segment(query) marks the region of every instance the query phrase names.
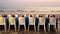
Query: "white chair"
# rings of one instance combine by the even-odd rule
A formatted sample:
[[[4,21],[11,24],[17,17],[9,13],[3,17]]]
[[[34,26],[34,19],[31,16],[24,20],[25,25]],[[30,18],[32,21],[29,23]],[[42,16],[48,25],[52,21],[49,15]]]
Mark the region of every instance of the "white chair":
[[[4,25],[5,33],[6,31],[6,25],[5,18],[8,16],[5,15],[1,16],[3,15],[0,15],[0,25]]]
[[[56,20],[55,15],[49,15],[49,21],[50,19],[49,28],[49,32],[50,30],[50,25],[54,25],[55,32],[56,30]]]
[[[35,19],[34,15],[29,15],[28,18],[29,16],[29,21],[28,30],[29,32],[30,25],[34,25],[34,31],[36,31],[35,20]]]
[[[24,31],[26,31],[25,19],[25,15],[21,15],[18,17],[19,23],[18,28],[18,32],[20,29],[20,25],[24,25]]]
[[[15,15],[8,15],[9,23],[9,28],[8,32],[10,29],[11,25],[14,25],[15,32],[16,30],[16,26]]]
[[[43,15],[39,15],[38,19],[39,17],[38,29],[37,27],[39,33],[39,26],[42,25],[44,26],[44,30],[46,33],[45,22],[45,16]]]

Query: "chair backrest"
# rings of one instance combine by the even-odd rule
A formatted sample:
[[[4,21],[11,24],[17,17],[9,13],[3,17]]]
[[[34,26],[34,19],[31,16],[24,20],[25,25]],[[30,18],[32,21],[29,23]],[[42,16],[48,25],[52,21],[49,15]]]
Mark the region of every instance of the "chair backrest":
[[[0,25],[5,25],[6,23],[5,24],[5,19],[6,15],[3,16],[2,14],[0,17]]]
[[[50,22],[50,24],[52,24],[56,23],[56,20],[55,15],[51,15],[49,16]]]
[[[25,23],[25,16],[23,15],[21,15],[17,18],[19,18],[19,24],[24,25]]]
[[[29,15],[29,23],[30,25],[35,24],[34,20],[35,21],[34,15]]]
[[[45,19],[44,15],[39,15],[39,24],[45,24]]]
[[[9,24],[11,25],[15,25],[15,21],[16,23],[15,19],[15,15],[11,15],[9,18]]]

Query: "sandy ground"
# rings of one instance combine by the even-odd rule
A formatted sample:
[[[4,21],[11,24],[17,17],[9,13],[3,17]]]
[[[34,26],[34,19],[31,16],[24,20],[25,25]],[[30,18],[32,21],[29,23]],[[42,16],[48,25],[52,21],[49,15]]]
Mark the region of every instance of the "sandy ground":
[[[10,31],[8,32],[0,31],[0,34],[60,34],[60,32],[40,32],[28,31],[30,32],[26,31],[27,32],[21,31],[20,32]]]

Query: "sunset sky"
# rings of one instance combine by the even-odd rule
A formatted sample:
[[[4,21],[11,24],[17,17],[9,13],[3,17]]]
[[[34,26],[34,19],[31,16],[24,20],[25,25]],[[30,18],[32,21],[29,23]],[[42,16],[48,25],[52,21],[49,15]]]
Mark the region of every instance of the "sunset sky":
[[[0,0],[0,9],[3,8],[14,8],[27,7],[60,7],[60,0]]]

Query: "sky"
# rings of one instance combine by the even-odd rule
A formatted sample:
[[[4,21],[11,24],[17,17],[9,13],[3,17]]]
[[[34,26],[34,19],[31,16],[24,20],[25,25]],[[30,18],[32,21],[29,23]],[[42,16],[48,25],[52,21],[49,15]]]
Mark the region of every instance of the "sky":
[[[60,7],[60,0],[0,0],[0,9],[7,8],[16,8],[29,7]]]

